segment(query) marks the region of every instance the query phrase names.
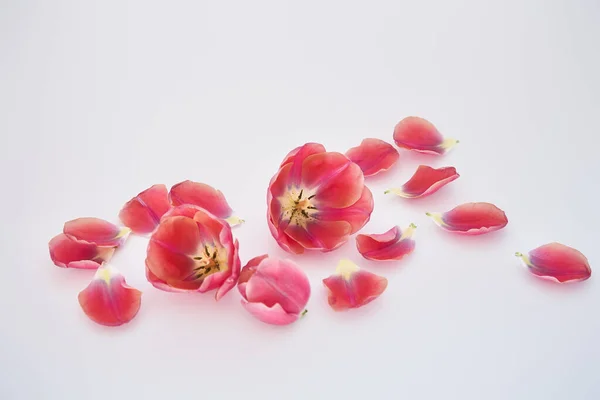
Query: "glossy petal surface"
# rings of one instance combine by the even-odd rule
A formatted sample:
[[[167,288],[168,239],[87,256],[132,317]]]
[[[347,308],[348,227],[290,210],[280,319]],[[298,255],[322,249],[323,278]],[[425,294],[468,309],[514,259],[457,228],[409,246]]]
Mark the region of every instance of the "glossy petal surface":
[[[264,322],[279,325],[288,324],[295,321],[301,316],[310,296],[310,286],[307,276],[294,263],[288,260],[281,260],[263,256],[259,256],[252,260],[243,268],[241,282],[237,285],[243,298],[242,303],[246,309],[257,318]]]
[[[348,309],[361,307],[371,302],[380,296],[384,292],[387,287],[387,279],[385,278],[361,269],[349,260],[341,260],[336,270],[335,274],[322,281],[329,291],[328,298],[329,305],[336,311],[340,311]]]
[[[460,205],[445,213],[427,213],[439,226],[446,230],[457,233],[471,235],[478,235],[501,229],[509,223],[505,213],[496,206],[490,203],[482,202],[475,203],[467,203]]]
[[[115,247],[101,246],[69,236],[62,233],[51,239],[49,243],[49,248],[50,256],[55,265],[65,268],[94,269],[104,262],[108,261],[113,255]]]
[[[397,146],[410,150],[413,150],[425,153],[441,155],[451,149],[459,141],[448,138],[446,140],[432,123],[422,118],[411,116],[400,121],[395,127],[393,137]]]
[[[223,193],[206,184],[187,180],[173,186],[169,193],[169,197],[173,206],[179,206],[185,204],[192,204],[205,209],[219,218],[225,219],[231,216],[232,210],[228,204]]]
[[[363,140],[359,146],[350,149],[346,152],[346,156],[360,167],[365,177],[374,175],[380,172],[385,171],[392,167],[399,160],[399,153],[393,146],[386,142],[379,139],[372,138],[368,138]]]
[[[540,277],[554,280],[561,283],[582,281],[591,277],[591,267],[586,257],[579,251],[571,247],[556,242],[541,246],[531,251],[526,255],[519,253],[515,254],[521,258],[531,273]]]
[[[359,252],[365,259],[382,261],[387,260],[399,260],[414,250],[415,242],[412,238],[416,227],[413,223],[409,227],[402,232],[398,226],[394,227],[382,234],[359,234],[356,238],[356,244]]]
[[[143,191],[126,203],[121,210],[119,214],[120,220],[134,232],[139,234],[150,233],[158,226],[161,218],[171,207],[166,186],[162,184],[157,184]]]
[[[435,169],[431,167],[423,165],[420,165],[414,174],[402,187],[390,189],[384,193],[392,193],[405,198],[415,198],[424,197],[433,194],[445,185],[457,179],[459,175],[454,167],[446,167]]]
[[[134,288],[128,286],[123,276],[114,268],[105,265],[98,269],[91,283],[82,291],[78,295],[79,304],[86,315],[96,323],[108,326],[119,326],[132,320],[138,313],[141,303],[141,292]]]

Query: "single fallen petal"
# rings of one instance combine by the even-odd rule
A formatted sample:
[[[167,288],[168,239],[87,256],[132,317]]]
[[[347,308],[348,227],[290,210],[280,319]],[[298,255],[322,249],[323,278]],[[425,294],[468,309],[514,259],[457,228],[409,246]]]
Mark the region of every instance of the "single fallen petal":
[[[232,217],[232,210],[225,198],[222,192],[206,184],[187,180],[174,185],[169,192],[169,198],[173,206],[179,206],[185,204],[191,204],[207,210],[212,214],[219,218],[226,219],[230,225],[236,225],[245,221],[237,217]]]
[[[374,175],[380,172],[385,171],[392,167],[399,160],[399,153],[393,146],[383,140],[372,138],[368,138],[363,140],[359,146],[351,148],[346,152],[346,156],[360,167],[365,177]]]
[[[285,325],[293,322],[306,313],[305,307],[310,296],[310,284],[305,273],[289,260],[280,260],[263,255],[250,260],[242,272],[238,284],[238,288],[243,298],[241,302],[247,311],[263,322],[278,325]]]
[[[141,292],[133,287],[128,286],[124,278],[116,269],[105,264],[97,270],[91,283],[83,290],[78,295],[79,304],[86,315],[96,323],[107,326],[119,326],[132,320],[138,313],[141,303]]]
[[[493,204],[484,202],[475,202],[473,203],[467,203],[460,205],[445,213],[430,212],[432,213],[425,213],[432,218],[436,224],[446,230],[460,234],[475,235],[483,234],[501,229],[509,223],[505,213]]]
[[[116,247],[104,246],[100,246],[83,240],[79,240],[72,236],[61,233],[50,240],[49,245],[50,256],[55,265],[65,268],[92,269],[96,269],[103,263],[111,259]]]
[[[591,268],[587,259],[580,251],[565,245],[554,242],[539,247],[529,252],[527,255],[517,252],[516,256],[520,257],[531,273],[537,276],[557,281],[561,283],[582,281],[591,277]]]
[[[393,135],[396,145],[403,148],[420,152],[440,155],[445,153],[458,143],[458,139],[444,138],[432,123],[422,118],[411,116],[402,120],[395,126]]]
[[[392,193],[405,198],[415,198],[424,197],[433,194],[445,185],[455,180],[460,176],[454,167],[446,167],[435,169],[431,167],[423,165],[420,165],[412,177],[400,188],[393,188],[385,191],[385,194]]]
[[[326,286],[329,292],[328,299],[329,304],[334,310],[339,311],[354,308],[358,308],[367,304],[379,297],[384,292],[387,287],[387,279],[385,278],[361,269],[349,260],[341,260],[337,267],[335,274],[323,280],[324,285]]]
[[[411,223],[409,227],[402,232],[398,226],[394,227],[382,234],[359,234],[356,238],[356,243],[359,253],[365,258],[371,260],[399,260],[414,250],[415,242],[412,238],[417,225]]]
[[[161,218],[171,207],[168,197],[168,192],[165,184],[156,184],[138,194],[124,205],[119,214],[120,220],[134,232],[140,234],[151,233],[158,225]]]
[[[64,224],[63,233],[74,238],[101,246],[119,247],[126,240],[131,230],[125,226],[121,228],[107,221],[98,218],[90,217],[84,217],[69,221]]]

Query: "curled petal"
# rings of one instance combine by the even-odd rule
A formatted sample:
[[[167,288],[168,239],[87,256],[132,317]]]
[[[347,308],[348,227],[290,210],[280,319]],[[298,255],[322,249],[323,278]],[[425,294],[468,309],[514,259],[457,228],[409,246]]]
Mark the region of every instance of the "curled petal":
[[[63,233],[74,238],[101,246],[119,247],[127,238],[131,231],[128,227],[120,228],[107,221],[98,218],[90,217],[85,217],[66,222],[63,229]]]
[[[431,167],[423,165],[420,165],[414,174],[402,187],[386,190],[385,193],[393,193],[399,196],[407,198],[418,198],[433,194],[445,185],[455,180],[460,176],[454,167],[446,167],[435,169]]]
[[[425,153],[441,155],[448,151],[460,141],[449,138],[444,138],[432,123],[422,118],[412,116],[402,119],[395,127],[393,137],[397,146],[407,149]]]
[[[587,259],[580,251],[565,245],[556,242],[541,246],[531,251],[526,255],[517,252],[516,256],[520,257],[531,273],[537,276],[557,281],[561,283],[582,281],[591,277],[591,268]]]
[[[149,233],[153,231],[159,223],[161,218],[171,207],[169,202],[167,189],[164,184],[156,184],[138,194],[124,205],[119,214],[120,220],[134,232],[140,234]]]
[[[317,143],[307,143],[294,149],[287,154],[280,166],[281,167],[287,164],[293,162],[298,158],[300,163],[301,164],[305,158],[313,154],[322,153],[326,151],[325,147],[321,144]]]
[[[356,265],[348,260],[342,260],[338,265],[335,274],[323,280],[324,285],[326,286],[329,292],[328,299],[329,304],[334,310],[339,311],[354,308],[358,308],[367,304],[374,300],[382,294],[387,287],[387,279],[367,271],[362,270]]]
[[[414,250],[415,242],[412,238],[417,225],[411,224],[402,233],[399,227],[394,227],[382,234],[370,234],[372,235],[361,234],[357,235],[356,240],[357,249],[364,258],[371,260],[399,260]]]
[[[399,153],[393,146],[386,142],[379,139],[372,138],[368,138],[363,140],[359,146],[351,148],[346,152],[346,156],[360,167],[365,177],[374,175],[380,172],[385,171],[392,167],[399,160]]]
[[[288,260],[282,260],[261,256],[252,260],[244,268],[242,280],[238,286],[243,298],[242,303],[249,312],[263,322],[280,325],[287,324],[295,321],[301,316],[310,296],[310,286],[307,276],[294,263]]]
[[[484,202],[477,202],[475,203],[467,203],[460,205],[445,213],[425,213],[429,216],[441,227],[446,230],[457,233],[471,235],[477,235],[498,230],[503,228],[509,223],[505,213],[493,204]]]
[[[174,206],[178,206],[184,204],[192,204],[205,209],[217,217],[224,219],[231,216],[232,210],[228,204],[222,192],[206,184],[187,180],[173,186],[169,193],[169,198]]]
[[[79,293],[78,298],[80,306],[87,316],[95,322],[102,325],[111,326],[119,326],[132,320],[138,313],[141,303],[141,292],[134,288],[128,286],[123,276],[114,268],[105,265],[98,269],[91,283],[83,290]]]
[[[94,243],[76,239],[75,237],[66,235],[62,233],[51,239],[49,243],[49,248],[50,256],[55,265],[65,268],[94,269],[98,268],[100,264],[109,260],[115,251],[115,247],[103,246],[99,246]]]

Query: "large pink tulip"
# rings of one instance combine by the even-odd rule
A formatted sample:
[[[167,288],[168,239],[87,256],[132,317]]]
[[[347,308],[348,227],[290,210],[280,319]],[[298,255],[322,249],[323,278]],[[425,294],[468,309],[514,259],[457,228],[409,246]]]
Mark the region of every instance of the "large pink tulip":
[[[288,252],[300,254],[306,249],[329,251],[336,249],[347,241],[349,236],[363,227],[369,220],[373,207],[373,200],[371,192],[364,184],[364,177],[360,167],[351,161],[343,154],[335,152],[327,152],[321,144],[308,143],[289,152],[270,183],[267,194],[268,212],[268,222],[271,233],[281,247]]]

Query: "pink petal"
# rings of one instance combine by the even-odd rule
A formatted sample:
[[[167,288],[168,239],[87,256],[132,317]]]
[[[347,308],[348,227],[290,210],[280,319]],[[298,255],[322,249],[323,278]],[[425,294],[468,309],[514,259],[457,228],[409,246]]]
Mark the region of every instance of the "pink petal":
[[[310,284],[305,273],[292,262],[288,260],[280,260],[272,258],[266,258],[260,262],[254,273],[246,283],[246,300],[250,303],[261,303],[270,308],[278,303],[286,313],[298,314],[304,310],[310,296]]]
[[[74,238],[96,244],[99,246],[105,246],[116,247],[122,244],[127,238],[130,232],[130,228],[120,228],[109,222],[98,218],[90,217],[85,217],[66,222],[63,229],[63,233]]]
[[[281,168],[290,163],[290,175],[288,183],[296,186],[300,184],[302,174],[302,170],[305,159],[310,156],[315,154],[324,153],[325,149],[323,145],[316,143],[308,143],[291,151],[285,158],[280,167]]]
[[[416,226],[412,223],[403,233],[397,226],[382,234],[370,234],[372,235],[361,234],[357,235],[356,240],[357,249],[364,258],[371,260],[399,260],[414,250],[415,242],[412,238]]]
[[[124,205],[119,214],[120,220],[134,232],[140,234],[149,233],[153,231],[159,223],[161,218],[171,207],[169,202],[167,189],[164,184],[156,184],[138,194]]]
[[[111,326],[119,326],[132,320],[138,313],[141,303],[141,292],[134,288],[128,286],[123,276],[115,269],[105,265],[97,270],[93,280],[84,290],[79,293],[78,298],[81,307],[87,316],[95,322],[102,325]]]
[[[544,245],[530,251],[528,255],[524,255],[520,253],[515,254],[521,258],[531,273],[538,276],[554,280],[561,283],[582,281],[591,277],[591,268],[587,259],[580,251],[565,245],[556,242]]]
[[[231,275],[227,277],[223,284],[220,286],[215,294],[215,299],[218,301],[227,293],[236,286],[240,275],[241,262],[239,258],[239,243],[237,238],[234,243],[234,251],[230,258],[230,262],[232,266]]]
[[[183,204],[179,206],[172,207],[169,211],[165,213],[161,219],[162,220],[166,219],[170,217],[179,216],[184,216],[193,219],[197,212],[203,210],[203,209],[195,205],[191,204]]]
[[[253,276],[258,266],[262,260],[268,258],[268,254],[263,254],[263,255],[255,257],[248,261],[246,265],[241,269],[241,271],[238,282],[238,289],[241,295],[246,299],[246,293],[245,289],[247,281]]]
[[[275,304],[270,307],[262,303],[250,303],[243,299],[242,298],[241,303],[245,309],[256,318],[265,323],[275,325],[287,325],[292,323],[299,319],[300,314],[296,313],[287,313],[279,304]]]
[[[360,167],[365,177],[374,175],[380,172],[385,171],[392,167],[399,160],[399,153],[393,146],[386,142],[379,139],[372,138],[368,138],[363,140],[359,146],[351,148],[346,152],[346,156]]]
[[[328,298],[329,305],[336,311],[362,307],[374,300],[382,294],[387,287],[387,279],[385,278],[361,269],[349,260],[342,260],[337,267],[335,274],[323,280],[324,285],[328,288],[329,293]]]
[[[437,224],[444,229],[452,232],[470,235],[477,235],[501,229],[509,223],[505,213],[501,209],[490,203],[478,202],[476,203],[468,203],[460,205],[445,213],[427,213],[434,221]]]
[[[444,139],[435,126],[428,121],[418,117],[411,116],[400,121],[395,127],[393,137],[397,146],[410,150],[414,150],[420,152],[432,154],[443,154],[452,148],[459,141],[451,138]]]
[[[385,192],[386,194],[391,192],[399,196],[407,198],[418,198],[433,194],[445,185],[455,180],[460,176],[454,167],[446,167],[435,169],[431,167],[423,165],[420,165],[412,177],[400,188],[390,189]]]
[[[364,186],[363,191],[359,200],[351,206],[344,208],[320,207],[314,217],[319,220],[324,221],[347,221],[351,226],[351,230],[350,234],[353,234],[360,230],[369,220],[374,207],[374,203],[372,194],[368,187]]]
[[[293,239],[299,243],[304,247],[308,249],[318,249],[324,251],[330,251],[336,249],[347,241],[351,231],[351,227],[349,223],[345,221],[323,221],[315,220],[308,223],[306,227],[291,224],[287,227],[285,232]]]
[[[231,216],[232,210],[228,204],[222,192],[215,189],[208,185],[201,183],[187,180],[173,186],[169,193],[169,198],[174,206],[178,206],[184,204],[192,204],[205,209],[219,218],[225,219]]]
[[[304,162],[302,172],[302,184],[308,188],[316,188],[316,196],[315,201],[318,205],[339,208],[348,207],[357,202],[362,194],[364,186],[364,177],[359,167],[342,154],[333,152],[327,152],[313,155],[307,158]]]
[[[61,233],[50,240],[49,245],[50,256],[55,265],[66,268],[94,269],[104,262],[109,260],[113,255],[115,248],[106,246],[97,246],[96,244],[74,238]]]

